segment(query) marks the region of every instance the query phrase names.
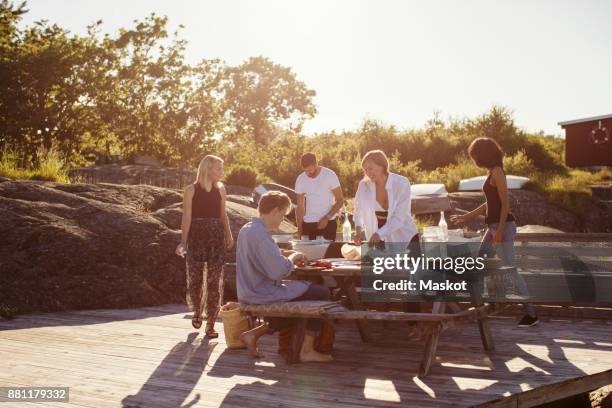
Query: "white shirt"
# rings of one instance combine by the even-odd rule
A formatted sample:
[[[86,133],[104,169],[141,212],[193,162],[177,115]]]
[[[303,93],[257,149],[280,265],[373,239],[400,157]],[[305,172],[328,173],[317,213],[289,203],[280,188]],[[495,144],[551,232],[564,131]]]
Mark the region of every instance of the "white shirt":
[[[297,194],[305,194],[306,202],[306,207],[303,222],[317,222],[327,214],[331,209],[334,203],[334,195],[332,190],[340,187],[340,182],[335,172],[325,167],[320,166],[320,171],[316,178],[311,178],[304,171],[299,175],[296,181],[295,190]],[[335,215],[330,219],[336,219]]]
[[[408,179],[395,173],[389,173],[385,187],[388,195],[388,213],[385,225],[379,229],[375,212],[377,207],[375,183],[370,180],[360,180],[355,198],[355,212],[354,217],[355,225],[364,228],[366,237],[368,241],[374,233],[378,233],[383,241],[397,243],[408,243],[418,233],[418,229],[411,216],[411,186]]]

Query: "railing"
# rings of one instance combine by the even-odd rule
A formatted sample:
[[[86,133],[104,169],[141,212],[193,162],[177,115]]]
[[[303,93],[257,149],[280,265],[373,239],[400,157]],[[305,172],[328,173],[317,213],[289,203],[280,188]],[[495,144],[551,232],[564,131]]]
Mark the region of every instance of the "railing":
[[[514,241],[523,243],[534,242],[612,242],[612,233],[518,233]]]

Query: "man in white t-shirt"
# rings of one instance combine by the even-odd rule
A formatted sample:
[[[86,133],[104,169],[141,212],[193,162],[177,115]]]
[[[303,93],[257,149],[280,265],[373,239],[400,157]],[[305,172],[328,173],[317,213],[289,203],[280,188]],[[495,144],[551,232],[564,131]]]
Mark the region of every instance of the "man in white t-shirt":
[[[307,235],[312,240],[321,235],[326,239],[335,240],[337,227],[336,218],[337,213],[343,205],[344,201],[339,180],[335,172],[325,167],[318,165],[316,156],[312,153],[306,153],[302,156],[301,165],[304,171],[297,177],[295,188],[297,196],[296,221],[298,229],[294,237],[299,238],[303,235]]]

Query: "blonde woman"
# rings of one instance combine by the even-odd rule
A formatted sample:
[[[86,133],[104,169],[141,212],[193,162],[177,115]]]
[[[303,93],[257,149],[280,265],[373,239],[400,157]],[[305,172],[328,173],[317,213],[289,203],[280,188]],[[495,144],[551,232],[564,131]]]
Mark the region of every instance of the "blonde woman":
[[[411,184],[407,178],[391,172],[388,159],[384,152],[380,150],[374,150],[366,153],[362,160],[362,168],[364,172],[364,177],[359,183],[355,198],[354,211],[354,220],[356,228],[355,242],[358,246],[362,244],[361,232],[365,230],[365,236],[369,244],[377,246],[386,242],[396,245],[400,243],[407,246],[411,256],[417,257],[421,255],[421,250],[417,226],[412,219],[411,210]],[[404,302],[403,307],[404,312],[420,312],[420,305],[416,302]]]
[[[213,155],[208,155],[201,160],[198,168],[196,181],[185,189],[183,203],[181,243],[177,247],[176,252],[181,255],[186,251],[187,289],[187,303],[193,311],[192,326],[197,329],[201,327],[203,319],[202,315],[204,311],[207,319],[205,331],[206,337],[215,338],[219,335],[214,329],[214,324],[218,313],[223,291],[223,278],[222,273],[226,249],[230,249],[233,245],[233,239],[226,210],[226,189],[220,181],[223,175],[223,159]]]
[[[418,245],[419,239],[418,230],[411,216],[411,184],[406,177],[390,172],[388,158],[382,150],[374,150],[366,153],[362,160],[362,168],[364,172],[364,177],[359,183],[355,199],[355,224],[356,228],[355,243],[359,245],[362,243],[361,232],[365,229],[365,236],[370,244],[377,244],[382,241],[397,243],[409,243]]]

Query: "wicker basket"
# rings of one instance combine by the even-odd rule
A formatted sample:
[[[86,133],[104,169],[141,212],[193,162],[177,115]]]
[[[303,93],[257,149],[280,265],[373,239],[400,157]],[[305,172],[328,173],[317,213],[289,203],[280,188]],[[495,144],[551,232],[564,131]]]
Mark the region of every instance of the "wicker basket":
[[[238,337],[244,332],[251,329],[250,321],[247,317],[241,314],[239,303],[233,302],[229,302],[220,308],[219,314],[222,318],[226,343],[228,347],[233,349],[246,348],[245,344]]]

